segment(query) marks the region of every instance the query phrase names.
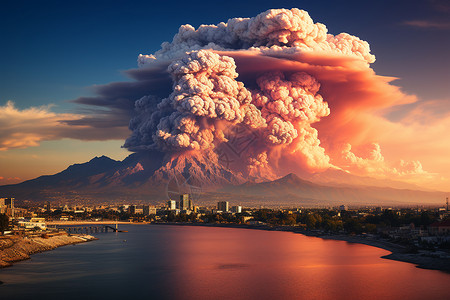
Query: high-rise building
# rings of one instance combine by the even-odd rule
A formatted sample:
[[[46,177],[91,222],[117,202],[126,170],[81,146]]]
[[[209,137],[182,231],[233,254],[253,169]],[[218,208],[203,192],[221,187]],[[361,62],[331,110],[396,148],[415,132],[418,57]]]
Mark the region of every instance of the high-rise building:
[[[229,202],[227,201],[221,201],[219,202],[218,202],[217,206],[218,210],[224,212],[228,212],[229,208]]]
[[[240,205],[236,206],[232,206],[231,208],[231,212],[236,213],[241,213],[242,211],[242,206],[238,206]]]
[[[167,206],[169,210],[173,210],[177,209],[177,204],[175,200],[168,200],[167,202]]]
[[[4,214],[6,210],[5,199],[6,198],[0,198],[0,213]]]
[[[192,208],[192,204],[190,194],[184,194],[180,195],[179,209],[182,210],[191,210]]]
[[[8,215],[9,216],[14,218],[14,198],[0,198],[0,213],[3,213]]]

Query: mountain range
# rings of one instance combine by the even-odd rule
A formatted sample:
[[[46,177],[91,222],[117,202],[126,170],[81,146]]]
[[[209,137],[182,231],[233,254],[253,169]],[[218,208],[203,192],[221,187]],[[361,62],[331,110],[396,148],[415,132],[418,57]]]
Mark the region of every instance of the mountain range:
[[[330,170],[314,174],[302,174],[303,179],[292,173],[272,181],[268,180],[261,182],[257,180],[248,181],[239,173],[235,173],[204,155],[191,153],[168,158],[162,153],[154,151],[143,153],[133,153],[122,161],[117,161],[104,156],[96,157],[85,163],[71,165],[62,172],[52,175],[46,175],[17,184],[0,186],[0,197],[13,197],[20,202],[38,202],[49,201],[62,203],[79,202],[94,204],[107,203],[160,203],[170,198],[175,200],[180,193],[192,193],[195,202],[203,204],[213,204],[217,201],[224,200],[245,205],[286,205],[307,206],[347,204],[370,205],[394,205],[409,204],[426,205],[443,203],[447,193],[425,190],[410,184],[387,180],[379,180],[368,177],[355,176],[339,170]]]

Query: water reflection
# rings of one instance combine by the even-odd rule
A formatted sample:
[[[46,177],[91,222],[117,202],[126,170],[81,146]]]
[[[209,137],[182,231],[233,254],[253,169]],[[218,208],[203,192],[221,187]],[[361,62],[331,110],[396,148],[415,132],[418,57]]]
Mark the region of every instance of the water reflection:
[[[388,251],[369,246],[309,237],[291,233],[225,228],[149,225],[124,227],[130,233],[116,234],[99,234],[100,240],[89,243],[63,247],[53,251],[35,255],[31,260],[20,263],[11,268],[0,270],[0,280],[6,283],[0,286],[0,299],[47,299],[58,298],[67,299],[94,298],[127,299],[134,297],[161,299],[378,299],[449,299],[450,275],[437,271],[417,269],[411,264],[381,259]]]
[[[390,253],[385,250],[369,246],[309,237],[285,232],[273,232],[237,229],[219,228],[184,227],[177,230],[178,235],[174,237],[173,243],[177,242],[177,247],[171,258],[176,264],[178,271],[174,275],[172,294],[175,299],[219,298],[224,299],[285,299],[289,298],[318,299],[422,299],[432,296],[436,299],[447,299],[448,295],[446,287],[450,282],[450,276],[440,272],[418,269],[409,264],[379,258]]]

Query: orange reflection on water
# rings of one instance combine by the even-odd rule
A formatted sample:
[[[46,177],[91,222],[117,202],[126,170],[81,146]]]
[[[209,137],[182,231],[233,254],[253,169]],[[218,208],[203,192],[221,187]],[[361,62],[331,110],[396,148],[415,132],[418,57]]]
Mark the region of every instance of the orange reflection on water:
[[[435,271],[417,269],[411,264],[387,260],[379,257],[390,253],[385,250],[369,246],[338,241],[326,240],[291,233],[227,228],[191,227],[174,227],[171,237],[174,249],[170,251],[169,258],[176,270],[171,281],[173,298],[180,299],[356,299],[438,299],[446,294],[445,290],[450,284],[450,275]]]

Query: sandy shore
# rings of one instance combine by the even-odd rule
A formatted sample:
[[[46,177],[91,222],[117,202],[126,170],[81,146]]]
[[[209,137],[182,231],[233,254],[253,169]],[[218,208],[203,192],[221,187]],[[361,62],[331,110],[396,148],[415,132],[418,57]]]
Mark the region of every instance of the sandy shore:
[[[65,245],[81,243],[97,239],[92,236],[83,234],[69,235],[65,233],[60,233],[53,235],[50,234],[46,236],[32,237],[10,236],[4,236],[0,237],[0,268],[11,266],[13,262],[29,259],[32,254],[51,250]]]
[[[113,221],[109,220],[111,221],[46,221],[47,226],[50,225],[52,226],[57,225],[102,225],[121,224],[143,224],[141,223],[134,223],[122,221]]]
[[[387,259],[415,264],[419,268],[443,271],[450,274],[450,254],[448,251],[440,250],[433,251],[427,250],[418,250],[417,252],[413,252],[407,247],[376,238],[367,238],[355,236],[333,235],[326,235],[322,236],[315,236],[320,238],[344,241],[351,243],[357,243],[377,247],[391,252],[392,253],[381,257]]]

